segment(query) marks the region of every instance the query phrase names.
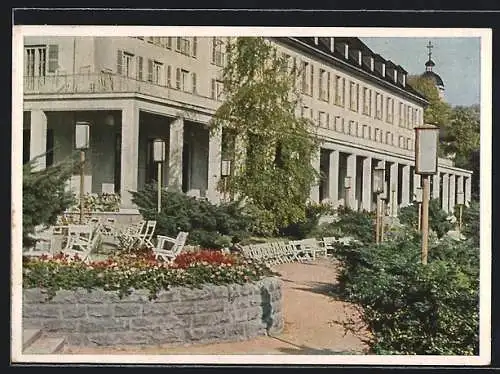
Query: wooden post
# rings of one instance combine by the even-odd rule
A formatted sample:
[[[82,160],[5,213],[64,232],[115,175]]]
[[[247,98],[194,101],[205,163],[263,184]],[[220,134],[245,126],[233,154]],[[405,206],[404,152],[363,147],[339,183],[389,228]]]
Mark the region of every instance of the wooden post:
[[[83,223],[84,211],[84,170],[85,156],[85,152],[84,150],[80,150],[80,213],[79,222],[82,226]]]
[[[376,214],[376,244],[379,244],[380,242],[380,237],[381,215],[380,202],[381,202],[380,198],[380,194],[377,193],[377,197]]]
[[[162,182],[162,172],[161,168],[162,168],[161,162],[158,162],[158,166],[157,187],[157,210],[159,214],[161,212],[161,208]]]
[[[428,223],[429,193],[429,175],[422,175],[423,180],[422,213],[422,241],[421,246],[422,264],[427,264],[428,256],[428,236],[429,232]]]

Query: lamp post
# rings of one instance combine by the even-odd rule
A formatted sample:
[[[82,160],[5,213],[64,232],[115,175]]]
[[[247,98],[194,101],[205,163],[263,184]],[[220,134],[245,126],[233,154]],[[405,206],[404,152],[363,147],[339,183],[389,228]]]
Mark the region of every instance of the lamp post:
[[[351,208],[350,203],[350,196],[351,182],[351,178],[350,176],[346,176],[344,179],[345,198],[345,205],[347,208]]]
[[[422,212],[422,187],[416,187],[416,190],[415,199],[417,203],[418,215],[417,228],[419,232],[421,230]]]
[[[157,210],[159,214],[161,211],[161,206],[162,184],[162,166],[165,159],[165,140],[158,138],[153,141],[153,158],[155,163],[157,163],[158,172],[157,181]]]
[[[221,175],[223,178],[224,197],[224,201],[226,201],[227,195],[227,180],[230,174],[231,170],[231,160],[222,160],[221,165]]]
[[[85,152],[89,147],[90,131],[90,123],[81,121],[75,123],[75,148],[80,151],[80,206],[79,223],[83,225],[84,205],[84,174]]]
[[[377,166],[373,172],[373,190],[377,197],[376,204],[376,242],[378,245],[381,241],[382,210],[381,203],[381,195],[384,191],[385,171],[385,167]]]
[[[422,222],[421,224],[422,238],[421,248],[422,264],[427,264],[428,250],[428,236],[429,232],[428,221],[428,217],[430,186],[430,176],[437,173],[438,163],[437,153],[439,137],[439,128],[433,125],[425,124],[415,128],[415,173],[421,175],[423,183],[422,202]]]

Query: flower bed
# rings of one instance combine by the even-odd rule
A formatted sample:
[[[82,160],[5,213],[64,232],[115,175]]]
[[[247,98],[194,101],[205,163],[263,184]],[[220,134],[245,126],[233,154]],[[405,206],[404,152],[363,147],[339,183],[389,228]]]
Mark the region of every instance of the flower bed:
[[[149,253],[135,254],[129,253],[86,264],[76,259],[61,255],[51,258],[25,259],[23,266],[23,284],[24,290],[23,323],[29,327],[40,327],[47,331],[66,336],[70,345],[84,345],[186,343],[245,339],[264,334],[268,330],[276,332],[283,328],[283,316],[281,310],[281,288],[279,280],[267,266],[235,256],[208,251],[180,255],[172,265],[154,259]]]

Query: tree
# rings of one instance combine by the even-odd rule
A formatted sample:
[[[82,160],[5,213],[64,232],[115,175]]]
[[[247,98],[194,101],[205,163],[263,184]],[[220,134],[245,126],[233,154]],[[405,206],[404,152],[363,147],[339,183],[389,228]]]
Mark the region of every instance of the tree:
[[[424,122],[427,123],[436,125],[441,128],[448,123],[451,111],[451,106],[439,98],[439,92],[434,82],[431,78],[419,76],[409,76],[408,81],[409,85],[422,95],[429,101],[429,105],[424,109]]]
[[[29,237],[34,233],[36,227],[40,225],[54,225],[58,216],[71,206],[74,200],[73,196],[70,192],[65,190],[65,183],[79,167],[79,163],[74,160],[74,157],[70,157],[56,164],[39,171],[33,171],[34,163],[42,155],[31,160],[23,166],[23,246],[29,246],[33,244],[33,240]]]
[[[312,123],[307,119],[296,116],[296,109],[301,98],[296,89],[296,79],[298,73],[295,67],[290,67],[289,61],[262,37],[241,37],[227,44],[227,63],[222,72],[224,101],[213,118],[211,131],[222,131],[223,136],[231,133],[235,140],[232,151],[235,167],[225,187],[226,191],[247,201],[255,215],[260,219],[270,232],[276,232],[279,228],[298,221],[305,217],[305,207],[311,186],[318,176],[311,164],[311,158],[317,150],[317,138],[309,132]]]

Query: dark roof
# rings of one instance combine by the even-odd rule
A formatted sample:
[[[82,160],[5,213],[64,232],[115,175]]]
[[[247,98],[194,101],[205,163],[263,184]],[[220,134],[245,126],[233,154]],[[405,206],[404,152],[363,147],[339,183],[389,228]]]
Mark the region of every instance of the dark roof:
[[[439,75],[432,71],[427,71],[422,74],[422,77],[429,78],[433,80],[437,86],[445,87],[443,81]]]
[[[425,64],[425,66],[431,66],[431,67],[435,66],[435,64],[430,58]]]
[[[395,82],[388,75],[382,76],[381,72],[376,68],[372,72],[369,62],[365,59],[361,60],[363,64],[359,65],[358,58],[353,52],[353,50],[361,50],[364,56],[370,55],[374,57],[375,61],[381,61],[386,63],[386,65],[407,73],[401,66],[397,65],[390,61],[386,61],[383,57],[375,53],[357,37],[334,37],[334,52],[330,51],[329,37],[318,37],[318,44],[315,44],[315,37],[296,37],[292,38],[277,38],[292,41],[295,39],[306,44],[310,47],[318,50],[337,59],[341,60],[356,68],[361,69],[366,73],[384,81],[391,86],[395,86],[417,97],[426,102],[428,100],[413,88],[406,82],[405,86],[402,85],[401,81]],[[346,61],[344,54],[344,49],[343,44],[349,44],[349,57]]]

